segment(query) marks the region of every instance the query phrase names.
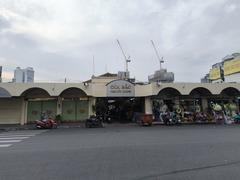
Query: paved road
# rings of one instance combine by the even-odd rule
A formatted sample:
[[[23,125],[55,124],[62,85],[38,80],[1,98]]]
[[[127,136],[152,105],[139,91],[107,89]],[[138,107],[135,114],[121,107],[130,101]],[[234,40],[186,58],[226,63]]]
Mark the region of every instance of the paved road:
[[[86,129],[80,128],[49,130],[50,131],[19,131],[11,132],[7,134],[1,133],[0,138],[17,136],[26,138],[16,140],[22,140],[18,142],[6,142],[12,146],[0,146],[0,180],[64,180],[68,179],[98,180],[118,179],[147,180],[163,179],[166,180],[174,179],[179,180],[193,179],[204,180],[240,179],[240,126],[219,126],[209,125],[197,126],[192,126],[168,127],[160,126],[148,127],[128,126],[116,127],[112,126],[101,129]],[[5,143],[3,139],[0,139],[0,145]],[[15,139],[5,139],[6,140],[13,140]]]

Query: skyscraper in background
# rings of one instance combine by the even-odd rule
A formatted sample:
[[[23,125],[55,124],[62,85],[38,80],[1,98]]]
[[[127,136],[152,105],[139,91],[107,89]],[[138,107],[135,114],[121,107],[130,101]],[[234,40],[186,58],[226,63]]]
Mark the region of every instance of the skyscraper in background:
[[[34,82],[34,71],[32,67],[27,67],[29,68],[22,69],[19,67],[17,67],[14,71],[14,75],[13,82],[20,83],[30,83]]]
[[[222,82],[233,83],[239,83],[240,81],[240,53],[233,53],[233,54],[225,56],[220,62],[213,64],[210,70],[209,69],[209,74],[203,78],[202,77],[201,82],[222,83]]]

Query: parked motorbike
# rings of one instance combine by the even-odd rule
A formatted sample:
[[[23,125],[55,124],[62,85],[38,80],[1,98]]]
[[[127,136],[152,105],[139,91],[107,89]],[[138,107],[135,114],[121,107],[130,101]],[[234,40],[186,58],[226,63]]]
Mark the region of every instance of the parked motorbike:
[[[234,120],[235,125],[236,124],[240,124],[240,114],[236,114],[233,118]]]
[[[196,112],[195,116],[194,117],[194,121],[197,122],[207,122],[208,120],[207,114],[203,112]]]
[[[112,116],[111,118],[110,113],[107,113],[103,115],[102,116],[103,121],[110,124],[111,122],[112,124]]]
[[[90,116],[90,118],[86,119],[85,123],[85,127],[87,128],[100,127],[104,127],[103,123],[103,119],[102,116]]]
[[[217,124],[224,124],[225,118],[224,120],[224,115],[223,111],[214,111],[214,117]]]
[[[181,120],[179,116],[175,115],[177,114],[173,112],[163,112],[165,113],[161,113],[160,116],[162,120],[165,125],[179,125],[181,124]]]
[[[183,114],[182,120],[185,122],[189,122],[192,123],[194,120],[194,113],[189,111],[185,111]]]
[[[48,118],[49,119],[37,120],[36,121],[36,128],[41,129],[48,129],[57,128],[58,125],[57,124],[55,120]]]

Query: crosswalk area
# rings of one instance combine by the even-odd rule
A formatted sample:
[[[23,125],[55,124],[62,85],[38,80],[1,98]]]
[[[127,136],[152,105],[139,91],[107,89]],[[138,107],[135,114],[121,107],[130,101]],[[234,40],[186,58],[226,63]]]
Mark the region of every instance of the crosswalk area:
[[[25,131],[13,131],[0,133],[0,148],[6,148],[11,146],[15,144],[16,143],[18,143],[25,140],[29,138],[31,138],[42,133],[48,131],[46,130],[27,130]]]

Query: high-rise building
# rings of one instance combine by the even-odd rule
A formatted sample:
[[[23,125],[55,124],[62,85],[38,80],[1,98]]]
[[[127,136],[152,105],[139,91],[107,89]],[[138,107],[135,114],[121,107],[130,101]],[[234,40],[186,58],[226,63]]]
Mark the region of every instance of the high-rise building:
[[[209,72],[209,78],[212,83],[219,83],[224,82],[224,79],[223,66],[224,63],[223,62],[220,62],[213,64],[212,67]]]
[[[240,82],[240,53],[233,53],[233,54],[225,56],[220,62],[214,64],[210,70],[209,73],[209,81],[212,83],[231,82],[233,83],[237,82]]]
[[[155,71],[156,72],[152,75],[148,76],[148,78],[149,82],[153,82],[166,83],[172,83],[174,80],[174,73],[172,72],[167,72],[167,69],[163,69],[162,67],[162,69]]]
[[[201,79],[201,83],[210,83],[211,82],[210,79],[209,74],[207,74]]]
[[[14,75],[13,82],[20,83],[29,83],[34,82],[34,71],[32,67],[27,67],[29,68],[22,69],[19,67],[17,67],[14,71]]]
[[[223,62],[224,62],[223,66],[224,72],[224,76],[225,82],[238,82],[239,84],[240,80],[240,53],[234,53],[234,54],[226,56],[227,57],[223,58]]]
[[[24,82],[29,83],[30,82],[34,82],[34,71],[32,67],[27,67],[29,68],[24,69]]]

